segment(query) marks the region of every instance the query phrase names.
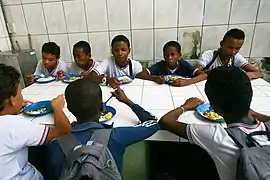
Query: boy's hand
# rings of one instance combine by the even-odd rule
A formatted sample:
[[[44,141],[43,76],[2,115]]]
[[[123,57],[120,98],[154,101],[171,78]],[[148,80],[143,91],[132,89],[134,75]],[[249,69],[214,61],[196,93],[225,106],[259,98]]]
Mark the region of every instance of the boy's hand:
[[[53,99],[51,103],[53,110],[61,108],[60,109],[62,110],[63,109],[65,104],[65,100],[63,95],[58,95],[57,97]]]
[[[123,90],[119,87],[113,92],[112,93],[112,94],[118,101],[126,104],[129,105],[133,104],[131,100],[127,97]]]
[[[107,82],[111,87],[115,89],[116,88],[120,86],[121,82],[117,79],[113,77],[107,77]]]
[[[32,73],[32,75],[27,76],[27,80],[29,84],[31,84],[35,82],[35,77]]]
[[[164,84],[165,83],[165,79],[164,76],[156,76],[154,80],[156,83],[160,84]]]
[[[24,108],[29,105],[33,103],[32,101],[27,100],[23,100],[22,108]]]
[[[180,107],[182,107],[186,110],[193,110],[199,105],[204,103],[204,101],[202,101],[202,100],[198,98],[193,97],[188,99],[187,99],[185,103]]]
[[[191,83],[188,83],[188,80],[184,79],[176,79],[178,80],[173,81],[172,85],[175,86],[176,86],[180,87],[189,85]]]
[[[82,78],[86,77],[90,75],[90,72],[82,72],[80,75],[81,79]]]
[[[66,73],[63,71],[61,70],[57,72],[58,78],[60,80],[61,80],[66,77]]]

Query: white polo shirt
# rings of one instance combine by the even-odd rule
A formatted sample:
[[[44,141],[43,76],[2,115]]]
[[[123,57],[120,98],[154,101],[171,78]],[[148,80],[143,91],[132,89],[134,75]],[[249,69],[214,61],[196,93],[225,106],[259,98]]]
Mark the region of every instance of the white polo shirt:
[[[59,60],[56,68],[50,73],[49,72],[45,67],[42,60],[40,60],[37,65],[36,69],[34,73],[34,75],[38,75],[42,74],[47,75],[49,74],[57,76],[57,72],[61,70],[65,72],[69,72],[69,70],[68,66],[64,61],[60,60]]]
[[[98,75],[103,75],[103,74],[108,76],[109,77],[115,77],[125,75],[130,75],[129,68],[129,65],[125,66],[126,67],[120,68],[120,67],[116,65],[115,60],[113,57],[108,58],[110,59],[106,59],[101,62],[94,70]],[[133,73],[131,76],[135,76],[133,77],[137,76],[135,75],[142,71],[142,65],[140,64],[141,63],[134,60],[130,59],[128,60],[131,60],[132,65],[132,69]]]
[[[208,153],[212,158],[215,163],[217,170],[219,174],[220,180],[235,180],[236,178],[237,160],[240,153],[240,149],[231,138],[228,134],[226,130],[219,124],[189,124],[186,129],[189,142],[196,144],[208,152]],[[248,134],[255,131],[264,131],[266,130],[265,126],[262,122],[258,121],[255,125],[250,125],[242,123],[234,123],[227,126],[233,128],[239,128]],[[259,144],[264,145],[270,145],[270,140],[269,142],[266,136],[253,136]]]
[[[71,73],[75,73],[80,74],[83,72],[84,72],[86,71],[85,70],[79,67],[76,63],[77,62],[72,62],[72,64],[71,64],[69,72]],[[85,72],[91,72],[94,68],[95,68],[97,67],[99,63],[93,60],[92,66]]]
[[[28,162],[28,146],[34,146],[43,145],[46,140],[49,131],[49,127],[43,125],[39,125],[32,123],[28,120],[24,119],[17,115],[5,115],[0,117],[0,165],[1,169],[0,174],[0,180],[42,180],[43,178],[41,174]]]
[[[203,53],[201,58],[198,60],[198,64],[204,67],[204,68],[212,61],[214,53],[214,50],[208,50]],[[244,66],[248,64],[248,62],[243,56],[238,53],[234,56],[234,66],[242,69]],[[218,55],[214,62],[209,68],[208,70],[211,70],[220,66],[222,66],[224,65],[220,59],[220,58]],[[232,59],[231,57],[228,64],[231,65],[232,65]]]

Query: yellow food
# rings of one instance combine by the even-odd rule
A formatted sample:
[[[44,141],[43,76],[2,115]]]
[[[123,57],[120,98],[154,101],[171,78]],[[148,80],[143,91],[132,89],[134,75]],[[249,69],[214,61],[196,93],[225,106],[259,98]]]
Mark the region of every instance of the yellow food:
[[[39,114],[40,114],[46,111],[46,108],[40,108],[42,109],[32,110],[31,110],[26,113],[30,114],[34,114],[32,115]]]
[[[131,79],[127,77],[126,77],[122,79],[122,82],[127,82],[131,81]]]
[[[108,112],[104,117],[106,120],[111,119],[113,115],[111,112]]]
[[[215,119],[214,120],[218,119],[222,119],[222,116],[221,116],[216,113],[212,111],[210,112],[205,112],[204,115],[211,119]]]
[[[70,77],[69,79],[70,81],[74,81],[80,79],[80,77]]]

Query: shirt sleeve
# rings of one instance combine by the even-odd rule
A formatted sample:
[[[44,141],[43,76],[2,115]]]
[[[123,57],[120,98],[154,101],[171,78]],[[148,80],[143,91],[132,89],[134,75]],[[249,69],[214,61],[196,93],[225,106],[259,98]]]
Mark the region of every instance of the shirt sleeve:
[[[24,119],[18,119],[16,123],[13,128],[12,137],[13,146],[15,150],[19,150],[22,148],[30,146],[34,146],[43,145],[45,142],[49,133],[50,128],[48,126],[36,124]]]
[[[134,61],[132,62],[134,62],[133,65],[134,66],[133,69],[133,75],[134,77],[139,73],[142,71],[142,66],[140,62]]]
[[[97,73],[99,75],[107,74],[108,68],[109,64],[110,66],[109,59],[106,59],[104,60],[98,65],[97,66],[93,71]]]
[[[198,65],[200,65],[204,67],[206,67],[211,61],[213,57],[213,51],[211,50],[207,51],[205,51],[202,55],[200,59],[198,61]]]
[[[184,73],[185,71],[185,77],[194,77],[194,75],[197,70],[197,69],[186,61],[182,60],[181,59],[180,69],[182,66]]]
[[[149,75],[160,75],[160,73],[162,70],[162,66],[164,66],[164,62],[163,64],[162,61],[159,62],[146,69],[146,71],[147,71]]]
[[[42,60],[40,60],[37,65],[36,68],[35,73],[34,71],[34,75],[37,75],[44,74],[43,70],[42,66],[43,68],[43,64]]]
[[[243,56],[238,53],[238,54],[235,55],[235,57],[234,62],[235,60],[234,64],[235,62],[234,66],[241,68],[245,67],[244,66],[248,64],[248,62]]]

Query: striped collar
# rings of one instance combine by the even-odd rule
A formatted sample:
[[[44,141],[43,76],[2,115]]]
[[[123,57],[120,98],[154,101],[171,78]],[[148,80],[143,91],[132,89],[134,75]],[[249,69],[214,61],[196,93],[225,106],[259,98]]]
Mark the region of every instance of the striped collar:
[[[250,129],[254,129],[258,128],[261,124],[261,121],[259,121],[256,119],[255,118],[256,123],[254,124],[249,124],[241,122],[233,123],[227,125],[228,128],[241,128]]]
[[[95,67],[95,63],[96,63],[93,59],[89,59],[93,61],[92,64],[87,71],[86,71],[78,66],[77,64],[77,66],[84,72],[91,72],[94,67]]]

